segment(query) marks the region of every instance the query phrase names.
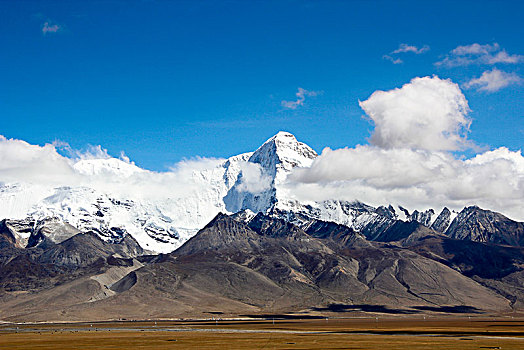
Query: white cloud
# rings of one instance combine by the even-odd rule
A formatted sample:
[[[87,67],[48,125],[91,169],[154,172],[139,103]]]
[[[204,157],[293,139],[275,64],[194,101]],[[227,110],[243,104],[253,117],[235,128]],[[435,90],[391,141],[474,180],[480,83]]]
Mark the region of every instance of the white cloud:
[[[391,61],[394,64],[401,64],[404,62],[399,58],[395,58],[389,55],[384,55],[383,58],[384,59]]]
[[[271,177],[264,173],[263,168],[259,164],[246,162],[240,162],[239,165],[241,169],[241,173],[240,182],[236,189],[237,191],[242,192],[250,192],[255,194],[267,190],[270,186],[272,181]]]
[[[326,148],[309,168],[294,169],[285,186],[287,191],[302,201],[318,201],[332,199],[353,201],[358,200],[374,206],[391,204],[400,205],[410,210],[434,208],[439,211],[444,205],[457,211],[470,204],[501,212],[514,219],[524,220],[524,158],[520,151],[511,151],[504,147],[478,154],[468,159],[451,153],[469,143],[462,131],[467,131],[470,121],[467,117],[468,104],[459,87],[449,80],[442,80],[437,77],[416,78],[401,88],[388,91],[377,91],[367,100],[361,103],[362,108],[375,123],[375,128],[370,145],[358,145],[352,148],[333,150]]]
[[[515,73],[508,73],[495,68],[490,71],[486,71],[478,78],[471,79],[471,80],[464,84],[464,87],[469,89],[472,88],[476,88],[477,90],[489,92],[494,92],[513,84],[517,84],[522,82],[522,79]]]
[[[448,79],[444,80],[436,76],[430,77],[415,78],[409,83],[401,87],[388,91],[376,91],[365,101],[359,102],[361,107],[375,124],[375,128],[370,140],[372,144],[382,148],[408,148],[434,150],[457,150],[470,147],[471,143],[467,139],[467,134],[471,120],[467,116],[469,109],[468,104],[458,85]]]
[[[56,187],[63,186],[84,186],[119,197],[130,198],[166,199],[171,198],[187,198],[195,195],[209,187],[209,191],[215,191],[209,182],[209,172],[220,171],[219,166],[224,163],[225,159],[201,158],[187,159],[177,163],[166,172],[159,172],[147,171],[137,167],[125,155],[121,155],[121,160],[113,158],[100,146],[89,146],[86,150],[80,151],[72,149],[68,144],[58,141],[43,146],[33,145],[21,140],[7,139],[0,135],[0,183],[31,183],[37,185]],[[58,153],[58,148],[65,152],[65,156]]]
[[[512,55],[508,54],[504,49],[501,49],[499,43],[481,45],[477,43],[469,45],[459,46],[452,50],[450,52],[443,60],[435,63],[435,65],[451,67],[464,66],[475,64],[493,65],[499,63],[515,64],[523,61],[523,56],[514,54]]]
[[[521,55],[510,55],[505,51],[501,51],[492,56],[486,58],[488,64],[505,63],[513,64],[518,63],[523,61],[523,56]]]
[[[481,45],[476,43],[469,45],[459,46],[452,50],[451,54],[458,56],[472,55],[485,55],[495,51],[500,51],[500,46],[498,43]]]
[[[454,157],[451,153],[425,150],[399,149],[384,149],[367,145],[337,150],[325,149],[309,168],[296,169],[287,183],[290,192],[300,200],[325,200],[329,199],[352,200],[356,199],[375,206],[387,204],[401,205],[411,210],[433,208],[438,210],[445,206],[458,210],[467,205],[478,205],[485,208],[499,211],[515,219],[524,220],[524,215],[521,210],[524,205],[524,158],[520,151],[514,152],[502,147],[465,160]]]
[[[75,161],[79,160],[98,159],[106,159],[111,158],[106,149],[104,149],[99,145],[88,145],[85,149],[81,150],[74,149],[66,142],[59,140],[55,140],[51,145],[63,153],[65,153],[68,158]]]
[[[430,49],[429,46],[425,45],[419,48],[417,46],[405,44],[406,43],[401,43],[397,49],[388,54],[383,56],[383,59],[390,61],[394,64],[402,64],[403,60],[397,57],[396,55],[404,53],[413,53],[417,55],[427,52]]]
[[[62,26],[59,25],[55,23],[51,23],[48,21],[46,21],[42,26],[42,33],[45,35],[49,33],[56,33],[61,30],[62,30]]]
[[[439,209],[444,206],[459,210],[465,205],[476,205],[501,212],[517,220],[524,220],[524,158],[520,151],[511,151],[504,147],[478,154],[468,159],[455,155],[452,151],[469,146],[466,134],[471,121],[467,118],[468,103],[458,86],[451,81],[435,77],[416,78],[400,88],[387,91],[378,91],[360,105],[376,126],[369,144],[335,150],[326,148],[309,168],[294,169],[284,185],[286,191],[300,200],[359,200],[372,205],[402,205],[410,210]],[[95,146],[82,152],[73,150],[66,144],[57,142],[40,146],[0,136],[0,182],[28,182],[49,186],[85,186],[117,197],[159,199],[170,205],[175,202],[188,210],[199,210],[200,205],[212,205],[209,198],[218,202],[227,191],[223,182],[224,171],[221,167],[225,159],[197,158],[183,160],[165,172],[146,171],[137,167],[122,153],[122,162],[108,156],[103,147]],[[268,188],[270,180],[257,164],[240,162],[237,169],[243,173],[238,190],[256,193]],[[118,176],[118,171],[81,172],[74,166],[79,162],[94,161],[108,162],[108,170],[125,170],[126,176]],[[71,149],[65,157],[57,151],[58,147]]]
[[[392,54],[404,53],[408,53],[421,54],[426,52],[430,50],[429,46],[425,45],[423,47],[419,48],[415,46],[403,43],[401,44],[400,44],[398,49],[392,51]]]
[[[297,99],[294,101],[289,101],[283,100],[281,103],[282,106],[288,109],[295,109],[298,107],[303,105],[306,98],[307,97],[311,97],[316,96],[320,93],[316,91],[309,91],[299,87],[297,93],[296,92]]]
[[[145,170],[138,167],[122,152],[119,159],[112,158],[102,146],[90,146],[81,151],[73,149],[66,143],[58,141],[43,146],[33,145],[21,140],[7,139],[0,135],[0,183],[29,183],[48,187],[77,186],[86,187],[121,198],[141,198],[158,200],[177,199],[187,200],[192,197],[195,201],[207,199],[202,197],[202,193],[220,193],[225,185],[216,181],[223,178],[225,159],[197,157],[180,161],[164,172],[157,172]],[[237,165],[242,173],[239,191],[258,193],[265,190],[270,186],[271,178],[265,174],[259,164],[238,161]],[[59,154],[59,148],[65,155]]]
[[[122,152],[121,150],[119,159],[129,164],[134,164],[134,162],[131,162],[129,157],[128,157],[123,150]]]
[[[43,146],[33,145],[21,140],[12,139],[8,139],[0,135],[0,181],[21,181],[38,182],[43,181],[55,184],[71,184],[72,176],[74,172],[72,168],[73,161],[60,155],[52,144],[47,144]]]

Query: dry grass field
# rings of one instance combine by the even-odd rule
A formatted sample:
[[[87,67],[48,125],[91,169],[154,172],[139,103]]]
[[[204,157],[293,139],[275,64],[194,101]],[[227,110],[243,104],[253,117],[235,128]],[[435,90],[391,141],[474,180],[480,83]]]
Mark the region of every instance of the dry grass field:
[[[297,320],[254,320],[164,321],[121,322],[62,324],[27,324],[23,325],[5,324],[0,327],[0,349],[140,349],[187,348],[210,349],[409,349],[524,349],[524,318],[456,318],[412,317],[410,318],[377,318]]]

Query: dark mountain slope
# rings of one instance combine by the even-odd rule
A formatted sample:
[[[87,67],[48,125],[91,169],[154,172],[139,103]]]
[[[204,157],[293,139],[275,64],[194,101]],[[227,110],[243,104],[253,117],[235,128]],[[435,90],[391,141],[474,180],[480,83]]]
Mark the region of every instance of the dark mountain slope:
[[[276,312],[304,310],[332,303],[378,304],[395,306],[436,305],[467,305],[482,309],[507,309],[509,302],[493,292],[445,265],[405,249],[377,243],[366,247],[349,244],[343,240],[348,235],[320,234],[318,230],[311,231],[324,238],[317,238],[283,221],[259,215],[247,225],[221,214],[169,258],[165,258],[137,271],[137,284],[127,292],[131,294],[147,289],[147,285],[160,285],[163,297],[186,305],[181,309],[190,309],[196,313],[205,311],[198,308],[199,302],[227,313],[229,306],[213,303],[213,300],[232,300],[236,308],[242,305],[249,309],[254,306],[261,312]],[[203,300],[193,300],[188,297],[190,290],[202,296]],[[334,245],[339,237],[339,246]],[[161,282],[156,276],[162,275]],[[122,298],[124,293],[116,298]]]
[[[179,249],[170,254],[132,259],[114,258],[115,254],[133,252],[133,243],[129,242],[118,248],[89,234],[75,236],[55,246],[26,249],[26,255],[19,256],[40,267],[49,266],[63,269],[54,276],[45,276],[50,270],[35,271],[47,284],[31,294],[3,297],[2,311],[6,319],[45,320],[170,317],[209,317],[211,311],[231,315],[295,312],[321,310],[332,304],[355,305],[372,305],[373,311],[387,308],[409,313],[445,306],[462,308],[478,312],[509,311],[510,305],[518,306],[522,289],[519,266],[522,254],[521,249],[464,241],[452,240],[416,223],[409,223],[406,233],[392,231],[390,237],[394,242],[369,242],[362,236],[345,226],[313,220],[299,227],[282,220],[259,214],[246,223],[220,213],[204,228]],[[69,280],[59,280],[66,270],[74,272]],[[489,259],[493,263],[493,269],[482,269]],[[89,269],[79,266],[80,261],[90,262]]]
[[[45,240],[36,247],[25,249],[8,246],[0,248],[0,287],[7,291],[37,291],[55,286],[80,277],[101,271],[108,266],[107,260],[114,255],[125,258],[133,257],[143,254],[143,250],[132,237],[126,236],[119,244],[106,243],[93,233],[87,233],[76,235],[56,245],[51,240]]]
[[[417,253],[440,262],[456,270],[502,295],[507,299],[511,301],[511,305],[516,308],[522,308],[524,304],[524,248],[498,245],[487,243],[455,240],[444,237],[427,237],[417,242],[413,242],[409,248]]]
[[[134,257],[144,254],[144,251],[132,237],[127,234],[120,243],[109,243],[104,241],[96,234],[92,232],[88,232],[84,234],[78,234],[66,240],[59,244],[48,246],[38,258],[39,263],[52,264],[60,266],[77,267],[88,266],[101,258],[105,258],[114,254],[124,257]]]
[[[492,243],[516,246],[524,246],[524,223],[512,220],[499,213],[482,209],[476,206],[471,206],[463,209],[453,221],[445,233],[448,236],[455,239],[476,241],[477,242],[488,242]]]

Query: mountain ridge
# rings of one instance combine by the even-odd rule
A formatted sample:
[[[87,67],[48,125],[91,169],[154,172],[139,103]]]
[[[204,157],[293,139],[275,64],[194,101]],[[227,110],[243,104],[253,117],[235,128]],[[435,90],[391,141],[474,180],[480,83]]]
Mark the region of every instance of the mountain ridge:
[[[518,234],[519,238],[496,238],[504,234],[495,227],[489,237],[483,237],[480,233],[470,236],[457,232],[466,227],[488,227],[487,218],[495,214],[461,215],[445,207],[437,216],[433,209],[410,212],[401,206],[396,210],[392,205],[373,207],[357,201],[328,200],[319,202],[298,202],[285,186],[286,178],[295,168],[311,166],[318,155],[313,149],[288,132],[279,132],[261,145],[257,150],[231,157],[225,160],[217,160],[212,167],[191,172],[189,194],[184,197],[157,200],[136,198],[131,194],[126,196],[114,195],[83,186],[42,187],[25,183],[21,184],[0,183],[0,214],[9,219],[27,220],[33,222],[54,221],[68,224],[83,232],[94,231],[105,241],[118,241],[130,234],[144,249],[157,253],[168,253],[178,248],[204,226],[219,212],[232,213],[248,210],[287,220],[300,226],[311,220],[320,220],[346,226],[362,234],[369,240],[385,239],[383,234],[402,224],[396,222],[418,222],[428,228],[455,237],[476,240],[492,240],[508,244],[523,244],[522,224],[497,214],[495,219],[505,223],[504,229],[512,231],[513,235]],[[125,161],[114,158],[81,159],[72,166],[83,177],[94,177],[103,174],[116,178],[131,178],[138,182],[143,181],[143,175],[150,172]],[[27,245],[29,235],[26,229],[17,240],[23,246]],[[468,221],[478,217],[476,224],[461,223],[455,220]],[[160,181],[169,174],[158,174]]]
[[[13,250],[0,250],[12,256],[11,260],[0,264],[0,294],[2,318],[7,321],[31,321],[100,320],[122,318],[142,318],[205,317],[211,309],[227,318],[245,315],[294,313],[350,316],[357,312],[409,314],[428,313],[440,314],[456,309],[465,314],[482,314],[501,313],[524,309],[524,287],[521,282],[524,274],[524,248],[453,239],[430,229],[422,233],[414,230],[400,241],[382,242],[367,241],[365,237],[344,225],[313,220],[301,228],[285,220],[260,213],[249,218],[220,213],[180,248],[171,253],[152,256],[125,247],[137,247],[136,242],[108,243],[93,233],[80,233],[60,243]],[[332,305],[346,305],[341,311],[332,310]],[[426,227],[413,221],[404,224]],[[76,259],[83,256],[83,263]]]

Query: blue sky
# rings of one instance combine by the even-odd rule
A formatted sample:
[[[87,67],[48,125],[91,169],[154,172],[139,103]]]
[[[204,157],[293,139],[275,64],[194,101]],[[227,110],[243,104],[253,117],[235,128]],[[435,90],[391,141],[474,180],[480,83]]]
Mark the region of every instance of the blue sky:
[[[392,1],[107,1],[74,2],[54,1],[2,1],[0,5],[0,43],[0,135],[42,145],[59,139],[77,150],[89,145],[102,145],[111,155],[118,156],[122,150],[138,165],[153,170],[161,170],[184,158],[196,156],[225,157],[252,150],[279,130],[287,130],[320,152],[325,147],[338,148],[366,143],[373,127],[358,104],[377,90],[389,90],[406,84],[413,78],[435,74],[459,84],[469,103],[473,121],[469,138],[488,149],[507,145],[512,151],[524,148],[524,122],[521,56],[524,52],[523,1],[464,1],[460,2]],[[476,43],[482,45],[491,57],[501,52],[518,59],[512,63],[486,63],[477,55],[466,66],[435,65],[450,56],[451,49]],[[501,72],[508,82],[507,86],[489,89],[469,81],[494,70]],[[300,103],[286,107],[284,101],[296,101],[299,87],[307,91]],[[401,43],[416,47],[402,51]]]

